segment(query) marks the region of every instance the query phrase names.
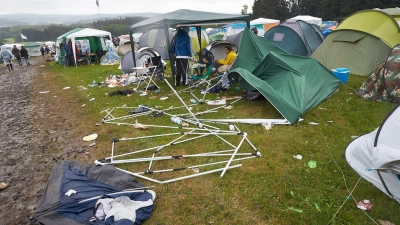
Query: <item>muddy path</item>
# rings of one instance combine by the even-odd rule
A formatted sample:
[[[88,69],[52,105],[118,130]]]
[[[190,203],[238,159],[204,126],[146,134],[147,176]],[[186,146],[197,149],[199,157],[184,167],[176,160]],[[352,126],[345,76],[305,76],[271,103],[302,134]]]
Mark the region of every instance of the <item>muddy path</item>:
[[[14,71],[9,72],[5,66],[0,63],[0,136],[0,181],[8,184],[4,190],[0,190],[0,224],[30,224],[28,218],[32,213],[41,196],[55,159],[74,159],[79,158],[83,163],[92,161],[87,144],[81,142],[81,134],[74,129],[76,114],[71,108],[76,107],[73,101],[64,101],[61,95],[56,94],[60,87],[55,87],[51,82],[51,77],[56,75],[47,73],[44,67],[46,58],[37,57],[31,59],[31,66],[19,66],[14,64]],[[48,91],[48,93],[40,93]]]

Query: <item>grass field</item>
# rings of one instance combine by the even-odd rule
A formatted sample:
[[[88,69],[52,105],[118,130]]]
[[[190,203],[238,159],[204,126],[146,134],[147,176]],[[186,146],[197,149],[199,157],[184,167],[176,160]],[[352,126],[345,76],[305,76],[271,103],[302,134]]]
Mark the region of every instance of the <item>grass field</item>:
[[[364,77],[350,76],[348,84],[339,86],[339,91],[302,116],[303,121],[293,125],[275,125],[269,131],[260,125],[236,124],[239,129],[248,134],[248,138],[262,155],[262,157],[240,161],[241,167],[228,170],[221,179],[219,172],[167,184],[158,184],[138,178],[145,185],[152,186],[157,195],[154,213],[144,224],[326,224],[373,224],[380,219],[399,224],[398,203],[388,197],[375,187],[359,177],[347,163],[344,157],[345,148],[353,140],[351,136],[360,136],[375,130],[395,104],[368,101],[353,93],[364,81]],[[109,92],[135,88],[136,84],[125,87],[112,88],[87,87],[94,81],[99,82],[105,80],[107,76],[122,74],[115,66],[84,66],[66,68],[49,61],[41,71],[51,75],[51,86],[60,90],[67,86],[71,87],[57,100],[73,102],[76,106],[74,110],[82,114],[74,129],[80,129],[82,134],[99,133],[99,138],[92,152],[98,159],[111,156],[111,138],[134,137],[163,134],[183,131],[180,129],[151,127],[147,130],[140,130],[120,124],[104,124],[100,126],[93,126],[106,116],[105,110],[124,105],[131,107],[136,107],[141,104],[160,109],[165,109],[182,105],[165,82],[156,81],[163,91],[142,96],[134,92],[131,97],[121,96],[109,96]],[[266,100],[250,101],[244,99],[233,104],[232,110],[220,109],[216,112],[202,115],[198,118],[254,118],[279,119],[283,118]],[[215,136],[210,136],[163,149],[159,155],[173,155],[201,153],[228,149],[228,145]],[[161,145],[167,143],[177,137],[162,137],[131,141],[120,141],[115,144],[115,154],[120,154]],[[154,162],[153,169],[173,168],[217,161],[210,156],[209,158],[193,158]],[[165,115],[154,119],[148,116],[137,117],[138,123],[174,126],[169,116]],[[239,86],[235,85],[225,92],[207,94],[207,99],[215,100],[225,96],[236,96],[244,94]],[[191,169],[151,175],[152,178],[163,180],[195,173]],[[119,164],[120,168],[132,171],[145,171],[149,164]],[[370,200],[374,205],[370,211],[362,211],[356,207],[356,202],[364,199]],[[192,105],[194,112],[204,111],[216,107],[205,104]],[[128,109],[115,109],[112,115],[119,116],[129,115]],[[248,143],[244,143],[238,153],[244,153],[253,151]],[[188,105],[193,97],[187,93],[181,93],[182,98]],[[228,141],[238,143],[241,139],[241,135],[226,137]],[[316,168],[310,168],[307,163],[311,160],[316,161]],[[222,167],[221,165],[208,168],[198,168],[202,171]],[[227,131],[229,125],[214,124]],[[303,160],[294,159],[293,155],[302,154]],[[353,198],[345,199],[354,187]],[[139,157],[151,157],[151,153],[145,152]],[[184,113],[186,110],[178,109],[172,113]],[[122,122],[135,123],[134,119],[127,119]],[[165,102],[159,99],[164,96],[170,96]],[[80,86],[85,86],[89,90],[81,90]],[[310,122],[320,123],[312,126]],[[168,82],[173,83],[170,77]],[[200,96],[197,90],[195,95]]]

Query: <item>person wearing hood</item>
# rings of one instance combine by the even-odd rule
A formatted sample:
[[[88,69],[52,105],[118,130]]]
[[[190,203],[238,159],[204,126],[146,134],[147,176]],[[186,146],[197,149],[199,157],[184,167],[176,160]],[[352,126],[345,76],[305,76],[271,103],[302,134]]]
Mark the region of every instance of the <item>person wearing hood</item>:
[[[186,82],[189,61],[192,57],[191,45],[190,36],[188,35],[189,27],[185,27],[183,28],[179,28],[175,36],[172,41],[171,50],[174,55],[176,59],[176,69],[177,67],[175,86],[180,86],[180,82],[182,78],[183,84],[183,85],[187,85]]]
[[[199,57],[198,63],[201,64],[205,64],[206,66],[205,68],[207,69],[212,63],[212,56],[207,49],[208,48],[203,48],[199,54],[198,53]],[[195,73],[199,75],[203,75],[204,69],[204,67],[200,67],[200,74],[198,68],[195,68]]]
[[[12,64],[12,54],[6,50],[1,50],[0,52],[0,56],[3,58],[4,62],[6,65],[9,71],[14,70]]]

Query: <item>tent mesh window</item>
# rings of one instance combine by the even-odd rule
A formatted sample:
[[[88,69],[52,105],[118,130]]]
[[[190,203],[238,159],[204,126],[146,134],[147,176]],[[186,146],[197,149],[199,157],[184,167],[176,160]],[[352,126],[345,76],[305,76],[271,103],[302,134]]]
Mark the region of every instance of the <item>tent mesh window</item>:
[[[273,41],[280,42],[282,41],[285,35],[284,33],[275,33],[273,39]]]

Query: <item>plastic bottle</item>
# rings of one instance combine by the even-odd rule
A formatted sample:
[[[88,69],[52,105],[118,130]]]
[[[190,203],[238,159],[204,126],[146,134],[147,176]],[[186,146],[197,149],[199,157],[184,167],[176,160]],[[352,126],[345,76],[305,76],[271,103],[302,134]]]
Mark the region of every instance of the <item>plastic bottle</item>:
[[[179,118],[175,117],[171,117],[171,122],[181,125],[179,124],[182,124],[182,120]]]
[[[196,104],[197,103],[195,99],[190,99],[190,101],[192,104]]]

